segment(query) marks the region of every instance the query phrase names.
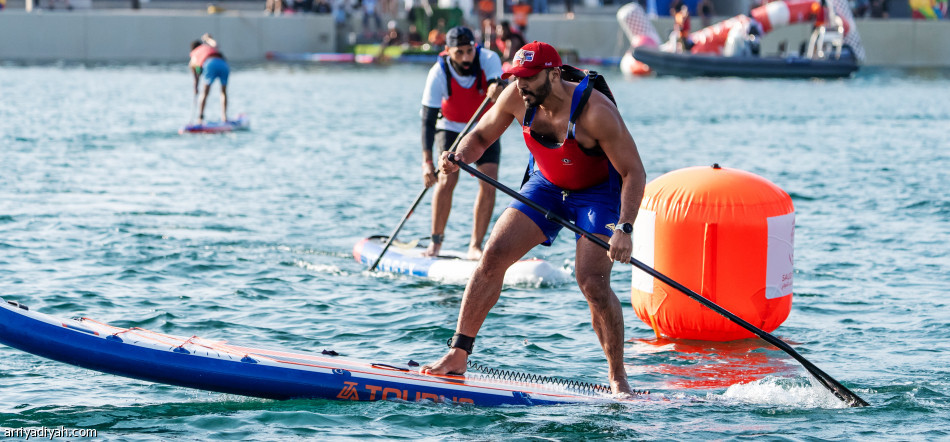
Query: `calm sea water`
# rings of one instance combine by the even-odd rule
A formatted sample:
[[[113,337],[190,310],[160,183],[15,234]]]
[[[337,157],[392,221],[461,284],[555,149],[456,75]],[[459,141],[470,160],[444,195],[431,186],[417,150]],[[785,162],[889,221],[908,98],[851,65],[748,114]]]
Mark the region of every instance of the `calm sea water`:
[[[774,439],[950,439],[950,315],[945,291],[950,281],[950,180],[948,75],[865,71],[852,80],[828,81],[638,79],[608,75],[624,117],[639,146],[650,180],[678,168],[716,163],[757,173],[791,193],[796,208],[795,299],[791,317],[774,333],[872,404],[868,409],[850,409],[812,382],[806,371],[787,355],[753,340],[731,343],[655,342],[650,328],[635,317],[629,303],[631,268],[616,268],[612,280],[626,316],[626,361],[632,384],[671,399],[640,404],[494,409],[392,402],[346,403],[320,400],[268,401],[147,383],[75,368],[4,347],[0,348],[0,427],[94,428],[103,439],[287,439],[301,437],[440,439],[741,439],[763,436]],[[350,249],[362,237],[390,232],[419,190],[419,103],[427,66],[319,67],[276,65],[237,67],[230,82],[232,113],[247,112],[252,131],[222,136],[179,136],[177,130],[191,115],[190,79],[183,66],[0,66],[0,296],[58,316],[87,316],[116,325],[308,351],[331,349],[350,357],[397,362],[434,360],[454,328],[463,287],[368,273],[352,259]],[[482,330],[474,360],[487,366],[603,383],[606,364],[591,328],[587,306],[575,285],[507,288]],[[447,247],[461,248],[468,239],[476,179],[463,176],[447,236]],[[501,181],[518,185],[527,154],[517,130],[504,135]],[[574,244],[562,237],[553,247],[531,253],[570,269]],[[407,239],[428,235],[428,202],[411,218],[401,237]],[[217,92],[206,114],[217,119]],[[499,193],[497,214],[510,200]]]

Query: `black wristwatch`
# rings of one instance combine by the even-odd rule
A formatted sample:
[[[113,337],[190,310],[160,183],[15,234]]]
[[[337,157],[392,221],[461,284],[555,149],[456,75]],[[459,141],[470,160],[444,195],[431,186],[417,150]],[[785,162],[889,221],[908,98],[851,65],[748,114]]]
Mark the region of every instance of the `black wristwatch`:
[[[615,231],[619,231],[626,234],[632,234],[633,230],[633,225],[630,223],[617,223],[614,228],[613,230]]]

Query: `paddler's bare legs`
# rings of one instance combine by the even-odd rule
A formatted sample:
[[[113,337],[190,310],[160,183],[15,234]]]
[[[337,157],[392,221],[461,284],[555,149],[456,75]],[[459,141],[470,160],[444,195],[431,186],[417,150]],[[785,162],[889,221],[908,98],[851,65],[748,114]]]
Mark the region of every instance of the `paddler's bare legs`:
[[[474,224],[468,252],[468,259],[479,259],[482,253],[482,244],[489,225],[494,207],[496,191],[494,187],[484,182],[479,182],[479,189],[474,208]],[[448,221],[452,205],[454,190],[458,181],[459,174],[456,172],[451,174],[440,174],[434,192],[432,206],[432,219],[431,230],[433,234],[443,235]],[[497,180],[498,163],[487,163],[477,166],[477,170]],[[441,245],[431,241],[426,253],[427,256],[437,256],[441,249]]]
[[[499,298],[505,273],[510,266],[534,247],[545,240],[543,233],[526,215],[514,209],[508,208],[497,221],[482,258],[466,288],[461,305],[456,331],[464,335],[475,337],[490,310]],[[576,272],[578,284],[588,302],[591,313],[592,325],[608,361],[608,378],[613,393],[631,393],[623,363],[623,317],[620,301],[610,287],[610,275],[612,264],[603,249],[582,237],[577,243],[576,256]],[[465,351],[454,348],[436,362],[423,366],[420,372],[433,374],[464,373],[466,369],[467,355]],[[609,237],[597,235],[606,241]],[[571,234],[565,230],[562,235]]]
[[[612,263],[603,249],[592,242],[582,238],[577,241],[575,274],[578,284],[589,305],[593,328],[600,342],[608,363],[608,378],[613,393],[631,393],[623,363],[624,325],[621,303],[610,287],[610,276]],[[595,235],[606,242],[610,238],[604,235]]]
[[[222,115],[222,122],[227,122],[227,95],[226,86],[222,84],[221,89],[221,93]]]
[[[475,337],[487,315],[499,298],[505,274],[508,268],[534,247],[545,240],[543,233],[526,215],[514,209],[508,208],[502,214],[498,220],[489,239],[482,258],[467,285],[462,300],[456,331],[465,335]],[[446,355],[434,363],[423,366],[420,371],[424,373],[436,374],[465,373],[468,354],[463,350],[453,348],[448,351]]]
[[[438,175],[438,181],[434,189],[432,204],[432,215],[431,232],[435,235],[444,235],[445,228],[448,220],[452,204],[454,190],[458,181],[459,174],[457,173],[447,174],[442,173]],[[434,241],[431,241],[426,253],[427,256],[437,256],[441,249],[441,242]]]
[[[208,95],[209,95],[212,84],[210,83],[205,84],[200,97],[200,102],[198,124],[202,124],[204,119],[204,112]],[[222,85],[221,93],[222,113],[222,122],[227,122],[227,95],[226,86]]]
[[[204,112],[206,104],[207,98],[210,92],[211,83],[205,84],[200,97],[199,118],[198,116],[197,124],[203,124],[204,120]]]
[[[479,189],[473,211],[474,219],[474,225],[468,251],[468,259],[477,260],[481,258],[483,252],[482,248],[482,244],[490,222],[495,203],[495,197],[496,191],[495,187],[479,179]],[[498,163],[486,163],[476,167],[479,171],[492,178],[497,180],[498,172]]]

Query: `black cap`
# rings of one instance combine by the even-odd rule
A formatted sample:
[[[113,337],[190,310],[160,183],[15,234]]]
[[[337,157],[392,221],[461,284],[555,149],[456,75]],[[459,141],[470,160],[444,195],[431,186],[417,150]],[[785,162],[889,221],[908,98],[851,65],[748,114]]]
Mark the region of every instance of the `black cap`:
[[[457,47],[469,45],[472,45],[475,39],[471,30],[465,27],[458,26],[450,29],[446,35],[446,47]]]

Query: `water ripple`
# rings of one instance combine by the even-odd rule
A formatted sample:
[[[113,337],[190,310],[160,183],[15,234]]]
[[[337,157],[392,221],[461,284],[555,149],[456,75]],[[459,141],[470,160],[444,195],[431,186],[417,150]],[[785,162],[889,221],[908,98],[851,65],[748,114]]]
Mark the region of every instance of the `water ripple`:
[[[616,267],[610,279],[625,311],[625,367],[635,388],[651,389],[655,399],[633,404],[487,409],[440,404],[348,403],[318,400],[274,402],[153,384],[87,371],[0,346],[0,427],[78,427],[99,429],[101,438],[142,440],[331,438],[470,439],[946,439],[950,385],[945,290],[950,280],[950,208],[945,99],[934,91],[947,90],[949,77],[870,72],[848,81],[623,79],[613,72],[607,75],[623,116],[638,145],[649,179],[683,167],[716,163],[757,173],[788,191],[796,208],[794,303],[789,318],[775,333],[817,366],[872,403],[870,409],[848,409],[813,381],[806,370],[783,352],[754,340],[719,343],[656,340],[651,328],[632,315],[629,294],[632,269]],[[253,130],[224,136],[178,136],[192,105],[183,66],[1,65],[0,84],[9,84],[0,103],[0,188],[0,296],[61,317],[86,316],[121,327],[144,327],[165,333],[316,353],[328,348],[347,356],[387,363],[428,362],[440,357],[455,327],[464,286],[370,272],[352,259],[351,246],[363,237],[390,232],[419,190],[419,99],[428,66],[328,67],[265,65],[236,67],[229,87],[231,108],[252,118]],[[569,283],[507,286],[480,331],[473,361],[495,368],[604,384],[607,368],[582,294]],[[463,248],[471,231],[471,209],[478,184],[465,175],[458,182],[446,247]],[[519,184],[526,155],[519,130],[504,133],[500,182]],[[555,245],[530,252],[573,273],[575,253],[564,233]],[[429,236],[429,199],[408,220],[400,238]],[[510,201],[499,193],[496,214]]]

